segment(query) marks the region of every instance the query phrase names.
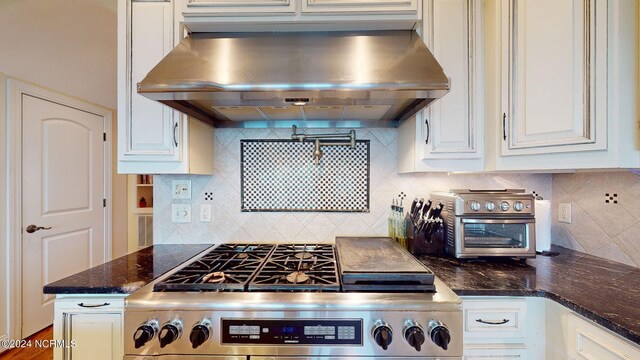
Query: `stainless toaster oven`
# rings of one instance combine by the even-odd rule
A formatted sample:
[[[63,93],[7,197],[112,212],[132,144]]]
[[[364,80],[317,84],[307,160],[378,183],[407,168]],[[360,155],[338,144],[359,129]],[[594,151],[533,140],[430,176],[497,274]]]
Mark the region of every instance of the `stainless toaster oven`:
[[[493,256],[524,258],[535,257],[535,203],[533,195],[527,194],[522,189],[482,190],[454,189],[447,192],[437,192],[431,194],[431,199],[434,204],[442,203],[443,209],[440,216],[443,220],[446,228],[445,250],[449,254],[458,258],[495,257]]]

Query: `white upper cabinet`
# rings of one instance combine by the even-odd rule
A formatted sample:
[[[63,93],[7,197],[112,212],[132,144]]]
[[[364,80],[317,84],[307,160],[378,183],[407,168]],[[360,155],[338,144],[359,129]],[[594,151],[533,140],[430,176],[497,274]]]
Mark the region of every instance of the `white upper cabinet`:
[[[637,77],[638,73],[638,1],[615,0],[607,1],[585,0],[502,0],[486,3],[486,91],[487,145],[488,170],[561,170],[640,167],[640,149],[637,145],[639,131],[637,111],[638,97]]]
[[[502,79],[504,131],[502,155],[598,150],[607,148],[607,34],[608,10],[606,1],[584,0],[503,0],[502,17],[502,52],[503,56]]]
[[[400,126],[399,172],[428,171],[479,171],[483,169],[483,65],[482,61],[483,41],[483,2],[479,0],[424,0],[423,39],[450,79],[450,92],[408,121]]]
[[[158,62],[169,52],[173,49],[173,8],[170,2],[132,2],[130,8],[131,24],[128,37],[130,42],[128,61],[130,70],[128,91],[130,95],[128,101],[128,109],[126,123],[127,140],[123,154],[124,158],[131,156],[148,161],[180,161],[180,118],[179,113],[170,108],[137,93],[137,85]]]
[[[200,124],[189,125],[194,123],[181,113],[137,93],[137,85],[164,56],[171,51],[181,37],[177,20],[174,16],[174,3],[167,1],[127,1],[119,2],[118,17],[118,172],[134,174],[140,173],[173,174],[184,173],[209,174],[213,173],[213,128]]]
[[[391,13],[415,13],[419,10],[418,0],[302,0],[302,13],[339,13],[368,12]]]

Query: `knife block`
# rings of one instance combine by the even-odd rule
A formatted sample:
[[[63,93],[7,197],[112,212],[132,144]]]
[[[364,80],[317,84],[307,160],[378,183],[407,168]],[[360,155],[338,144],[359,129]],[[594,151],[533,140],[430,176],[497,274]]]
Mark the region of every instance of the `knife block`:
[[[407,224],[407,238],[408,250],[414,255],[434,255],[445,256],[445,228],[444,224],[432,233],[430,237],[426,236],[425,232],[417,232],[412,222],[408,222],[412,224]]]

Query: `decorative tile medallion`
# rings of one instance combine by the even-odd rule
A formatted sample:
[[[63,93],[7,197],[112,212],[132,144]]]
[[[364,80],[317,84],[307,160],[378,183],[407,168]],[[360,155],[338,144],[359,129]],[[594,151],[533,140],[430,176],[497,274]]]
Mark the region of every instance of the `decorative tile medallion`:
[[[313,157],[314,146],[312,142],[302,142],[291,140],[241,140],[241,208],[243,212],[260,211],[277,211],[282,212],[303,211],[336,212],[369,212],[370,170],[370,140],[357,140],[355,149],[345,146],[322,146],[323,155],[319,165],[315,165]]]

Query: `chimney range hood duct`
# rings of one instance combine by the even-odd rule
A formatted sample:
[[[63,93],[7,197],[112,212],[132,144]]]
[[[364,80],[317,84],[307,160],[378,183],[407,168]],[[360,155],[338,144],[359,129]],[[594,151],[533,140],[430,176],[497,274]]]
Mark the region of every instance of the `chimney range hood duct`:
[[[192,33],[187,37],[150,71],[138,86],[139,93],[216,127],[276,127],[289,128],[293,125],[303,128],[316,127],[394,127],[449,91],[449,81],[442,69],[416,32],[411,30],[335,32],[218,33]]]

